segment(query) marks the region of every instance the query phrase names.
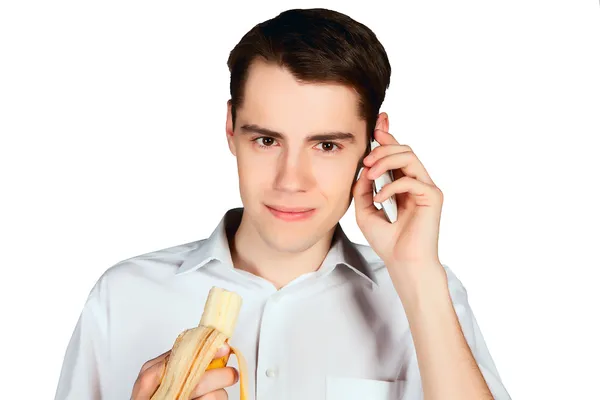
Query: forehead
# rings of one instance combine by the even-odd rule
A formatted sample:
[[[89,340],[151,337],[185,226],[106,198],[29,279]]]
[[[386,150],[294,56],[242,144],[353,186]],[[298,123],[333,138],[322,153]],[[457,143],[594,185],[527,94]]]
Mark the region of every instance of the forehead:
[[[350,131],[357,134],[365,129],[366,123],[360,119],[358,106],[359,98],[357,93],[351,88],[340,84],[330,83],[299,83],[290,72],[279,66],[256,60],[250,67],[246,84],[243,104],[239,112],[240,117],[247,122],[264,126],[291,134],[297,132],[304,135],[307,131],[342,130]]]

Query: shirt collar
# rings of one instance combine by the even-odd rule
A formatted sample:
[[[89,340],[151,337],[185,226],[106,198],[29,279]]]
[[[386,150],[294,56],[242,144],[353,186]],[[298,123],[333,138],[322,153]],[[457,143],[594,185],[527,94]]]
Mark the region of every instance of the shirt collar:
[[[232,237],[239,226],[243,212],[243,207],[229,209],[223,216],[217,226],[208,238],[200,242],[197,248],[193,249],[186,257],[184,261],[178,269],[177,275],[187,273],[201,268],[213,260],[217,260],[226,267],[233,268],[233,263],[230,251],[228,238]],[[378,285],[368,263],[354,244],[348,238],[338,221],[335,228],[332,244],[321,266],[321,270],[331,270],[340,264],[345,265],[362,277]]]

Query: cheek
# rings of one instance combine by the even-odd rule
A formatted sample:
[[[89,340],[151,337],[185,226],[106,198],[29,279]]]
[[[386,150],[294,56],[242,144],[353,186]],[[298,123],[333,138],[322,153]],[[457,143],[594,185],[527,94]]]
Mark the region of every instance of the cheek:
[[[326,193],[328,197],[346,197],[351,189],[356,166],[350,166],[346,163],[340,163],[336,165],[330,165],[329,168],[317,169],[324,172],[319,173],[316,178],[319,186],[324,193]]]
[[[253,157],[252,154],[242,153],[237,158],[237,163],[240,188],[243,188],[247,191],[261,191],[264,187],[273,178],[269,175],[273,172],[273,168],[269,164],[265,157]]]

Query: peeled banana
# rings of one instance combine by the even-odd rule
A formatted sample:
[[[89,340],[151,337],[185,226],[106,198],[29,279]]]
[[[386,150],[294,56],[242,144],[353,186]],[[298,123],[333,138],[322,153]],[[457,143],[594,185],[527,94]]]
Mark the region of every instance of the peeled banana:
[[[238,359],[240,391],[240,400],[247,400],[247,386],[245,381],[247,374],[247,368],[246,361],[240,351],[229,344],[229,340],[233,333],[241,307],[242,299],[237,293],[228,291],[214,286],[209,293],[199,325],[195,328],[183,330],[176,339],[162,376],[159,387],[150,400],[188,400],[206,370],[227,366],[229,355],[213,360],[216,352],[226,342]]]

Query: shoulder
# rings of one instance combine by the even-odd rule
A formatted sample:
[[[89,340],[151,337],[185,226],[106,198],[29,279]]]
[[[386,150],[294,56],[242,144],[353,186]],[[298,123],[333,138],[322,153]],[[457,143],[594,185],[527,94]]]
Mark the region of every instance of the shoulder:
[[[109,268],[105,273],[111,276],[118,275],[144,272],[145,274],[154,275],[168,274],[173,272],[177,269],[190,253],[194,252],[201,246],[205,239],[178,245],[149,252],[125,259],[118,262]]]
[[[140,288],[152,283],[158,283],[167,281],[174,276],[179,267],[188,256],[200,247],[206,239],[203,239],[187,243],[151,251],[118,261],[106,269],[97,280],[90,292],[89,297],[97,300],[106,301],[109,295],[114,297],[116,293]]]

